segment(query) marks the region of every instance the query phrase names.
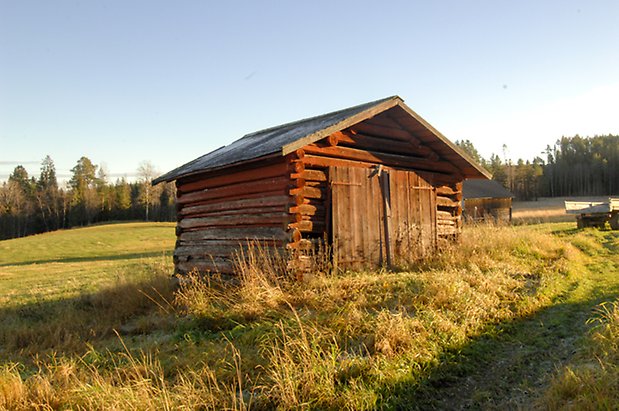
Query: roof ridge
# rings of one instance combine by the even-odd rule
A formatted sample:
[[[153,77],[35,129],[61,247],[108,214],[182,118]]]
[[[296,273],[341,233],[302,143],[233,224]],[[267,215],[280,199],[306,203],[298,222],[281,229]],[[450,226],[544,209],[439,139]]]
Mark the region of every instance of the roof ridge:
[[[273,130],[280,129],[297,125],[304,122],[314,120],[322,117],[326,117],[351,110],[354,110],[366,106],[371,106],[375,105],[394,99],[398,99],[404,101],[397,95],[392,95],[392,96],[361,104],[330,112],[317,115],[286,123],[281,124],[256,131],[244,135],[241,139],[255,135],[265,133]]]

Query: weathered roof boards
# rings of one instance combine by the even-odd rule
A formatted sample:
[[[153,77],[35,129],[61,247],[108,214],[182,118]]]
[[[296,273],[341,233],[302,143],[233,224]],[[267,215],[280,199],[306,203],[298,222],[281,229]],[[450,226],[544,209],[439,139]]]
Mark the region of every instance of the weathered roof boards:
[[[154,183],[176,180],[178,217],[177,244],[174,256],[177,271],[183,273],[191,270],[233,272],[232,255],[249,240],[257,241],[281,251],[292,251],[289,255],[294,258],[318,242],[326,240],[331,244],[334,258],[339,267],[357,269],[412,261],[433,252],[441,240],[457,238],[461,230],[462,181],[466,178],[488,178],[487,172],[407,106],[400,97],[396,96],[252,133],[226,146],[205,155],[159,177]]]

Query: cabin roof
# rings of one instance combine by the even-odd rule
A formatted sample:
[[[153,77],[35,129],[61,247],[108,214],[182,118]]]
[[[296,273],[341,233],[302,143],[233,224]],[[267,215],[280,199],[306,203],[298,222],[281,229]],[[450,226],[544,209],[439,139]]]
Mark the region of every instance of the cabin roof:
[[[285,124],[248,134],[226,146],[222,147],[195,159],[153,180],[153,184],[165,181],[172,181],[183,177],[229,166],[266,156],[279,154],[284,156],[306,145],[317,141],[335,132],[339,131],[391,109],[399,108],[416,121],[420,126],[421,133],[425,135],[423,140],[433,139],[442,142],[438,147],[434,147],[439,154],[444,155],[468,178],[490,178],[489,173],[480,166],[458,147],[450,141],[404,104],[403,100],[398,95],[382,99],[333,112]]]
[[[513,194],[498,182],[494,180],[465,180],[463,184],[462,194],[464,199],[483,198],[514,198]]]

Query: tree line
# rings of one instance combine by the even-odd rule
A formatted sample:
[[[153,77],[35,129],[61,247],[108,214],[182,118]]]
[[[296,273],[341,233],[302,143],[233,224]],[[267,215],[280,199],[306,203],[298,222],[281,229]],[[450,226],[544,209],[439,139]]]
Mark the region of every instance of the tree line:
[[[152,187],[151,182],[156,175],[154,168],[149,162],[143,162],[138,169],[138,181],[130,182],[123,178],[110,183],[104,168],[94,164],[86,157],[81,157],[71,171],[72,175],[65,187],[59,186],[53,160],[48,156],[42,160],[39,177],[30,176],[22,165],[17,166],[0,188],[0,240],[100,222],[120,220],[175,221],[175,185],[163,183]],[[489,159],[483,158],[469,140],[456,141],[457,145],[467,152],[520,200],[531,200],[540,197],[567,196],[598,196],[619,194],[619,135],[581,137],[577,135],[573,137],[561,137],[553,146],[547,145],[544,158],[538,156],[532,160],[519,159],[515,162],[493,153]]]
[[[151,186],[151,181],[157,174],[150,162],[142,162],[138,169],[138,180],[130,183],[124,178],[109,182],[104,168],[96,165],[87,157],[81,157],[71,171],[71,177],[64,188],[59,185],[53,160],[48,156],[42,161],[39,177],[30,176],[22,165],[17,166],[0,188],[0,240],[101,222],[121,220],[175,221],[175,185],[163,183],[156,186]]]
[[[469,140],[456,141],[457,145],[463,149],[490,172],[495,180],[511,191],[518,200],[532,200],[541,197],[580,196],[609,196],[619,194],[619,135],[606,135],[590,137],[581,137],[577,135],[572,137],[563,137],[556,141],[554,145],[548,145],[543,153],[545,158],[539,156],[531,160],[518,159],[515,163],[504,154],[503,158],[493,153],[489,159],[484,159]]]

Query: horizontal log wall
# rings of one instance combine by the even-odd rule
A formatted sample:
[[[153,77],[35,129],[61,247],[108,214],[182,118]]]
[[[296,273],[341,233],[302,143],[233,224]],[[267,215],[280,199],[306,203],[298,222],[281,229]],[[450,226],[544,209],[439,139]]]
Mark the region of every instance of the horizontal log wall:
[[[291,182],[290,174],[296,171],[286,159],[280,158],[244,167],[240,166],[177,180],[177,213],[178,217],[177,232],[177,242],[174,254],[175,267],[178,272],[183,273],[196,269],[202,272],[215,271],[226,273],[233,273],[234,266],[233,257],[238,251],[246,250],[252,241],[284,253],[289,243],[295,243],[298,249],[302,247],[300,232],[290,225],[303,222],[297,214],[288,213],[291,201],[290,192],[298,188],[294,185],[302,181]]]
[[[461,204],[462,196],[462,183],[454,181],[452,183],[444,182],[440,185],[436,186],[437,202],[437,232],[439,237],[448,238],[457,238],[461,232],[462,226],[462,208]]]
[[[305,164],[306,153],[305,148],[297,151],[288,157],[289,169],[294,171],[290,174],[291,188],[289,192],[291,203],[288,212],[292,218],[288,228],[298,231],[305,240],[323,236],[327,227],[326,202],[328,194],[326,171],[324,167],[313,167]],[[288,248],[299,249],[299,244],[291,243]]]

